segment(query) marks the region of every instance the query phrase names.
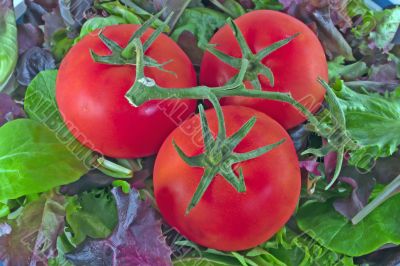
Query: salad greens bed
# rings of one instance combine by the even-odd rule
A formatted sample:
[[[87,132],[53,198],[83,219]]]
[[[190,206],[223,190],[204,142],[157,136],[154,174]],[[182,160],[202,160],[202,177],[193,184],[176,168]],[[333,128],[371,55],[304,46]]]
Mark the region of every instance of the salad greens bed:
[[[0,1],[0,260],[7,265],[219,265],[396,265],[400,262],[400,172],[400,45],[393,40],[400,24],[400,7],[379,11],[371,11],[361,0],[345,1],[248,0],[170,1],[156,0],[80,1],[26,1],[28,8],[18,26],[9,1]],[[234,18],[256,9],[280,10],[301,20],[317,33],[329,60],[329,79],[336,100],[318,113],[318,119],[330,128],[345,127],[349,140],[343,148],[345,152],[343,166],[337,172],[339,181],[334,187],[328,184],[334,176],[337,156],[326,141],[316,134],[317,129],[306,123],[290,131],[298,153],[303,174],[303,186],[300,203],[292,219],[272,239],[253,249],[241,252],[222,252],[201,247],[189,241],[162,222],[155,207],[151,180],[154,158],[106,160],[75,140],[69,132],[61,118],[55,99],[55,84],[58,65],[69,49],[83,37],[96,29],[115,24],[141,24],[163,7],[165,14],[173,13],[168,32],[189,56],[195,66],[199,65],[205,47],[216,30],[226,23],[228,17]],[[155,20],[152,26],[157,29],[165,18]],[[346,125],[337,120],[337,112],[344,116]]]

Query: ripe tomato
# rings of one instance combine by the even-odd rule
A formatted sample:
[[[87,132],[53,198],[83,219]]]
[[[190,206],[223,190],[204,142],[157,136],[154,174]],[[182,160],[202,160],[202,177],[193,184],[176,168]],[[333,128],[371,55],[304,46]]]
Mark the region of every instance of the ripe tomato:
[[[91,57],[90,50],[100,55],[110,55],[110,51],[103,43],[96,32],[86,36],[70,50],[62,62],[58,74],[56,88],[56,99],[63,118],[72,134],[81,142],[104,155],[121,158],[142,157],[156,153],[163,141],[173,129],[195,111],[196,101],[190,100],[184,100],[150,101],[138,107],[132,107],[124,96],[135,80],[135,67],[126,65],[119,66],[96,63]],[[145,54],[161,63],[171,60],[164,68],[175,73],[174,74],[154,68],[146,67],[145,72],[147,76],[153,79],[162,87],[191,87],[196,85],[196,77],[194,69],[186,54],[167,35],[161,34],[150,47]],[[121,47],[125,47],[133,33],[138,29],[140,25],[116,25],[106,27],[102,32],[105,36],[118,43]],[[148,29],[141,40],[144,41],[149,37],[153,30]]]
[[[300,102],[313,112],[317,111],[324,98],[325,91],[317,81],[318,77],[328,80],[327,63],[323,49],[317,37],[305,24],[290,16],[276,11],[260,10],[247,13],[234,21],[243,34],[251,51],[256,53],[275,42],[285,39],[295,34],[300,33],[294,40],[264,58],[261,62],[271,69],[275,77],[275,86],[271,87],[267,78],[259,75],[262,90],[282,92],[290,92],[295,99]],[[287,129],[294,127],[304,121],[305,117],[289,104],[276,101],[235,96],[222,98],[221,105],[240,105],[250,107],[265,113],[273,118]],[[213,87],[223,85],[233,77],[238,71],[208,52],[206,52],[202,60],[200,76],[200,84]],[[210,43],[215,44],[217,49],[231,56],[240,58],[242,54],[239,45],[234,36],[231,28],[225,24],[212,38]]]
[[[185,216],[185,211],[198,185],[204,170],[198,167],[191,167],[184,162],[174,148],[173,141],[189,156],[199,155],[203,152],[204,144],[201,137],[200,120],[198,115],[187,120],[170,134],[161,147],[155,162],[154,177],[154,190],[157,203],[161,213],[168,223],[189,239],[206,247],[227,251],[249,249],[267,240],[277,232],[287,221],[294,211],[299,198],[301,181],[299,165],[294,146],[287,132],[274,120],[261,112],[246,107],[222,106],[226,122],[227,136],[231,135],[253,116],[257,118],[255,125],[234,151],[241,153],[246,152],[286,139],[284,143],[259,157],[238,164],[243,170],[246,187],[246,192],[240,194],[220,175],[216,176],[197,205]],[[214,109],[208,109],[205,114],[212,132],[218,132],[217,119]]]

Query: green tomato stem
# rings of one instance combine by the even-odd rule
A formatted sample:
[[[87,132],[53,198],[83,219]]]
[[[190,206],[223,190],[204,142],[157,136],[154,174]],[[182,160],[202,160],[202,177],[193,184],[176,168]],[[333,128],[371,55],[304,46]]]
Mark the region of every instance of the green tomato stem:
[[[105,174],[115,178],[132,178],[133,172],[129,169],[110,161],[102,157],[101,157],[97,159],[97,169],[101,171]]]
[[[215,96],[218,98],[230,96],[244,96],[254,98],[260,98],[290,103],[292,105],[305,115],[310,122],[317,127],[320,125],[316,117],[304,106],[295,100],[290,94],[286,93],[256,90],[247,89],[243,83],[246,72],[250,62],[244,58],[241,62],[241,67],[238,74],[232,83],[219,87],[213,87],[202,86],[187,88],[163,88],[157,85],[153,79],[149,78],[144,75],[144,60],[143,49],[139,39],[134,42],[136,45],[136,79],[133,85],[127,93],[126,98],[132,105],[136,107],[150,100],[174,98],[179,99],[209,99]]]

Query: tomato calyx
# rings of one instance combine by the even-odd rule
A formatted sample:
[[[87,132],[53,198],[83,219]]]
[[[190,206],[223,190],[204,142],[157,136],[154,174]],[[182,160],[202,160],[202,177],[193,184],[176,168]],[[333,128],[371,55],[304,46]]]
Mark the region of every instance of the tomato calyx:
[[[211,44],[206,46],[207,51],[209,52],[225,63],[229,65],[238,70],[240,69],[242,60],[245,59],[249,61],[249,66],[246,72],[244,79],[250,81],[253,87],[258,90],[262,90],[261,85],[259,78],[259,75],[265,76],[269,81],[271,87],[273,87],[275,83],[275,79],[272,70],[261,62],[263,59],[273,52],[286,45],[299,35],[301,33],[297,33],[285,39],[276,42],[266,47],[257,53],[255,54],[252,52],[245,39],[242,33],[236,24],[230,19],[227,20],[228,24],[232,30],[235,37],[238,42],[242,54],[242,58],[237,58],[226,54],[220,51],[215,48],[216,46]]]
[[[245,153],[237,153],[233,151],[237,146],[247,135],[251,130],[256,122],[255,116],[249,120],[237,131],[231,136],[227,138],[224,118],[221,107],[216,97],[212,96],[209,100],[213,103],[218,120],[218,133],[215,139],[208,125],[203,106],[199,104],[199,110],[204,146],[204,153],[189,158],[180,147],[173,141],[174,148],[182,159],[191,167],[200,167],[204,169],[204,173],[196,190],[186,210],[186,215],[195,207],[202,197],[216,175],[220,175],[240,193],[246,191],[243,172],[241,167],[239,167],[239,163],[256,158],[270,151],[283,143],[285,138],[275,143],[261,147]],[[238,171],[239,177],[235,174],[234,169]]]
[[[108,38],[100,30],[98,34],[100,39],[104,44],[111,52],[111,55],[101,56],[97,54],[92,50],[89,51],[93,60],[98,63],[113,65],[136,65],[136,51],[134,43],[134,39],[140,39],[143,35],[160,16],[162,14],[163,10],[153,16],[142,25],[131,37],[126,47],[122,47],[114,41]],[[173,13],[171,13],[167,18],[164,23],[157,28],[143,44],[143,51],[146,52],[147,50],[153,43],[157,38],[165,29],[168,23],[172,17]],[[163,66],[171,62],[170,60],[165,62],[159,63],[154,59],[150,57],[145,55],[143,58],[145,66],[150,67],[155,67],[161,70],[166,71]]]

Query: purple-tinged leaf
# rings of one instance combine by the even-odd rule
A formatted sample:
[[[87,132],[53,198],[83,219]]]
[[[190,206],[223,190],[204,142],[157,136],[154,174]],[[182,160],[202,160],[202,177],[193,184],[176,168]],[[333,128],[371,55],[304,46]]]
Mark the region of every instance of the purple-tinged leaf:
[[[42,46],[44,39],[44,35],[42,31],[39,27],[29,23],[27,24],[21,24],[17,26],[18,28],[18,43],[19,55],[20,55],[27,51],[27,50],[36,46],[38,47]]]
[[[331,177],[334,173],[337,162],[337,153],[335,152],[330,152],[325,156],[324,157],[324,163],[325,175],[329,177]]]
[[[279,1],[284,7],[285,8],[289,8],[289,7],[298,5],[302,3],[304,1],[300,0],[279,0]]]
[[[80,245],[73,252],[66,254],[66,258],[78,266],[83,265],[87,266],[94,265],[113,265],[111,266],[124,265],[163,266],[172,264],[170,259],[171,251],[167,245],[161,231],[161,222],[156,218],[156,214],[149,204],[141,201],[140,200],[136,191],[132,189],[129,194],[124,194],[119,188],[115,188],[111,191],[115,198],[118,210],[119,223],[113,233],[109,238],[102,240],[97,240],[88,239]]]
[[[352,187],[352,191],[351,195],[347,198],[340,198],[335,200],[333,204],[335,209],[340,213],[349,219],[353,218],[368,202],[368,199],[373,189],[375,184],[375,180],[369,176],[365,176],[361,174],[353,173],[352,177],[340,177],[339,180],[340,182],[348,184]],[[343,174],[347,171],[348,170],[344,169]]]
[[[84,175],[78,180],[70,184],[64,185],[60,187],[60,193],[71,196],[74,195],[78,194],[82,192],[90,190],[94,188],[100,188],[108,186],[115,180],[111,177],[106,175],[98,170],[94,169]]]
[[[391,247],[381,248],[374,252],[370,254],[361,257],[355,258],[355,261],[354,261],[356,265],[373,265],[377,266],[381,265],[392,266],[396,266],[400,265],[400,246],[396,246],[394,245]]]
[[[85,19],[86,21],[86,12],[87,12],[92,8],[94,0],[71,0],[70,7],[70,11],[73,18],[79,25],[82,25],[84,21]]]
[[[238,2],[244,7],[242,8],[249,9],[253,9],[255,6],[253,1],[251,0],[239,0]]]
[[[9,10],[13,8],[13,1],[11,0],[1,0],[0,3],[0,22],[1,20],[5,14]]]
[[[369,91],[382,93],[387,92],[391,92],[395,90],[399,85],[399,81],[383,81],[381,82],[364,80],[361,80],[357,81],[353,81],[345,82],[345,85],[352,89],[358,90],[361,89],[365,89]]]
[[[58,8],[53,10],[51,13],[48,13],[43,16],[44,24],[44,29],[45,41],[48,43],[51,39],[54,33],[61,29],[65,29],[66,25],[62,16],[61,17],[60,9]]]
[[[12,120],[17,118],[21,118],[25,117],[25,114],[22,108],[8,95],[4,93],[0,93],[0,126]]]
[[[387,184],[389,183],[397,177],[400,172],[400,152],[396,152],[393,156],[385,158],[381,158],[379,159],[375,162],[375,166],[372,170],[372,173],[378,182],[383,184]]]
[[[379,82],[396,81],[397,79],[397,66],[396,62],[392,61],[385,64],[375,65],[372,66],[370,75],[369,80]]]
[[[16,71],[17,73],[17,82],[24,86],[28,86],[29,84],[38,73],[44,70],[56,69],[55,60],[50,52],[41,48],[37,47],[33,47],[26,51],[19,59]]]
[[[330,18],[335,26],[339,27],[342,32],[344,32],[352,26],[352,21],[347,12],[347,8],[348,2],[339,0],[333,1],[326,0],[318,1],[314,1],[292,0],[278,0],[290,14],[295,10],[297,10],[297,14],[302,14],[302,18],[304,19],[316,10],[329,10]]]
[[[152,176],[154,167],[155,160],[155,156],[151,156],[144,159],[141,165],[141,169],[137,171],[134,171],[134,175],[132,181],[129,183],[131,183],[131,187],[137,189],[137,190],[146,188],[146,181]]]
[[[43,16],[47,14],[47,10],[40,5],[36,3],[29,0],[25,0],[25,3],[27,7],[27,10],[24,14],[24,15],[23,19],[24,23],[28,23],[32,24],[36,26],[45,24],[44,23]]]
[[[58,0],[33,0],[33,2],[34,2],[45,8],[50,11],[51,10],[55,8],[57,8],[58,4]]]
[[[188,31],[183,31],[180,35],[177,41],[178,44],[184,51],[189,57],[192,63],[196,66],[200,66],[201,60],[203,56],[204,51],[200,48],[197,46],[198,42],[196,37],[192,32]]]
[[[60,232],[63,230],[65,213],[63,205],[65,199],[59,195],[53,195],[43,194],[40,198],[29,203],[23,207],[23,211],[17,219],[7,224],[0,225],[0,260],[6,265],[12,266],[27,265],[46,265],[48,259],[56,257],[57,253],[56,244],[56,240]]]
[[[304,161],[300,161],[300,168],[304,169],[305,170],[309,173],[313,174],[317,176],[321,175],[321,173],[318,168],[320,164],[320,163],[315,160],[308,160]]]
[[[327,54],[331,59],[335,58],[338,56],[343,56],[347,59],[351,60],[354,59],[352,49],[344,37],[340,32],[335,26],[330,16],[329,9],[320,9],[322,10],[317,10],[312,13],[314,20],[318,26],[317,31],[318,29],[318,36],[320,40],[324,46]]]
[[[352,49],[336,26],[341,27],[343,31],[347,30],[351,25],[351,20],[347,15],[345,9],[341,8],[340,1],[295,1],[281,1],[281,3],[287,6],[287,13],[301,20],[315,30],[326,51],[327,55],[332,59],[341,55],[350,60],[354,59]]]
[[[303,124],[293,129],[289,130],[289,133],[294,144],[297,152],[298,152],[304,149],[306,146],[308,142],[308,139],[310,135],[310,131],[306,130],[305,125],[306,124]]]

